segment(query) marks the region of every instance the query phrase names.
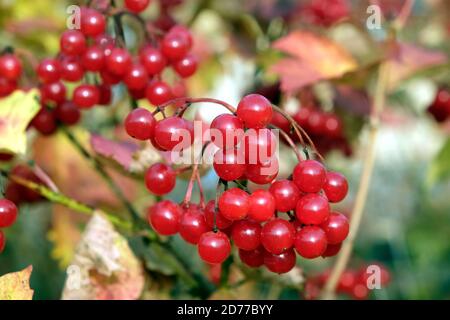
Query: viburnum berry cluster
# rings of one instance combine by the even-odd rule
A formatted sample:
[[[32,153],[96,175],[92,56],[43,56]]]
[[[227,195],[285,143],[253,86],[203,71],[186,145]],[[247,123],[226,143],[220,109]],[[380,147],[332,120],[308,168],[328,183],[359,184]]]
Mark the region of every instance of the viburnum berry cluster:
[[[0,198],[0,254],[4,250],[6,242],[6,238],[4,234],[1,229],[10,227],[13,225],[17,218],[18,210],[15,204],[11,201],[7,199],[2,198],[1,200]]]
[[[183,147],[190,146],[194,140],[191,121],[183,119],[184,110],[195,102],[213,102],[226,106],[231,113],[223,113],[213,120],[210,126],[211,134],[204,146],[212,144],[217,150],[213,158],[213,167],[219,178],[219,186],[224,185],[224,191],[217,193],[216,200],[194,204],[189,201],[194,180],[200,184],[198,169],[195,164],[185,200],[181,205],[169,200],[162,200],[148,209],[148,220],[153,229],[161,235],[168,236],[178,234],[187,242],[197,246],[200,258],[210,264],[221,264],[230,256],[233,243],[238,250],[241,261],[251,267],[266,266],[271,272],[284,273],[289,271],[296,265],[296,254],[307,259],[334,256],[349,233],[349,223],[346,216],[331,209],[330,204],[342,201],[348,192],[348,184],[346,178],[338,172],[329,171],[317,160],[301,159],[298,152],[299,162],[288,179],[277,179],[278,171],[276,128],[270,125],[275,113],[281,112],[297,130],[299,125],[277,107],[273,106],[264,96],[251,94],[244,97],[235,109],[226,103],[210,99],[185,99],[182,107],[172,116],[156,121],[153,112],[139,108],[132,111],[125,120],[125,127],[130,136],[142,140],[149,140],[160,150],[178,152],[176,147],[184,142]],[[145,183],[150,192],[159,196],[167,194],[174,188],[178,171],[167,164],[158,163],[151,166],[145,174]],[[247,186],[249,182],[264,186],[251,190]],[[159,111],[163,110],[165,106],[160,106]],[[236,186],[228,188],[233,182]]]
[[[21,76],[23,70],[22,63],[18,57],[14,53],[8,52],[12,50],[5,50],[4,54],[0,56],[0,99],[7,96],[17,89],[19,80]]]
[[[442,88],[440,89],[439,89],[436,95],[435,99],[429,108],[427,109],[429,113],[433,116],[436,121],[440,123],[445,121],[450,118],[450,93],[447,89],[443,88]]]

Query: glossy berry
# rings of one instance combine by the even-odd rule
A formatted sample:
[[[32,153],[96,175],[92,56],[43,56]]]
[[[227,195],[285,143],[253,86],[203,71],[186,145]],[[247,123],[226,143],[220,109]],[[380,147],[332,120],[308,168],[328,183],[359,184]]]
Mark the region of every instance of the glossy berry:
[[[201,235],[211,230],[213,228],[208,227],[205,217],[201,209],[194,207],[189,208],[185,209],[180,221],[179,229],[179,233],[182,238],[189,243],[194,244],[198,244]]]
[[[282,212],[287,212],[296,208],[297,203],[300,199],[300,191],[294,182],[287,180],[280,180],[275,182],[270,186],[269,190],[275,199],[276,206],[276,210]]]
[[[57,126],[55,116],[52,111],[51,111],[46,108],[41,108],[39,112],[37,114],[33,119],[31,123],[34,128],[40,133],[43,135],[50,135],[54,133],[57,129]]]
[[[148,75],[146,69],[141,65],[139,64],[135,64],[131,66],[131,67],[127,72],[124,77],[124,82],[130,90],[140,90],[145,89],[147,85]]]
[[[99,46],[93,46],[89,48],[88,48],[81,58],[82,64],[84,68],[85,69],[89,71],[96,72],[97,72],[103,69],[105,62],[105,58],[104,49],[103,49]]]
[[[207,203],[207,204],[205,208],[205,217],[208,227],[213,228],[214,228],[214,217],[215,215],[215,219],[216,227],[221,230],[222,230],[226,229],[231,226],[233,222],[229,220],[222,215],[219,210],[215,213],[215,202],[216,201],[212,200]]]
[[[272,119],[272,114],[273,112],[271,102],[264,97],[258,94],[251,94],[244,97],[239,103],[237,109],[237,115],[243,122],[246,127],[256,129],[265,127],[269,124]]]
[[[148,140],[153,136],[156,123],[156,121],[152,113],[146,109],[142,108],[138,108],[130,112],[125,120],[125,129],[128,134],[132,137],[139,140]]]
[[[57,105],[63,103],[66,99],[66,88],[65,86],[62,82],[58,81],[53,83],[43,85],[40,90],[41,92],[41,100],[42,104],[46,105],[50,103],[53,103]]]
[[[335,244],[331,244],[329,242],[325,251],[322,255],[322,257],[326,258],[328,257],[332,257],[338,254],[342,246],[342,243]]]
[[[165,57],[171,60],[175,61],[181,59],[186,56],[189,50],[189,43],[187,39],[181,34],[177,33],[172,33],[168,32],[164,37],[161,42],[161,50]]]
[[[112,74],[118,76],[125,76],[132,66],[132,62],[130,54],[126,49],[119,48],[115,48],[111,51],[110,55],[106,56],[105,60],[107,71]]]
[[[115,85],[121,82],[122,80],[122,76],[113,74],[108,71],[109,70],[104,69],[100,71],[100,75],[102,80],[104,84],[111,85]]]
[[[82,32],[75,30],[67,30],[61,35],[60,42],[60,48],[62,53],[69,56],[77,56],[81,55],[85,52],[86,48],[86,39]]]
[[[1,254],[4,250],[6,243],[6,238],[3,232],[0,229],[0,252]]]
[[[346,196],[348,192],[348,183],[345,177],[341,174],[337,172],[327,172],[326,177],[326,181],[323,187],[325,194],[330,202],[334,203],[342,201]]]
[[[100,93],[97,87],[93,85],[84,85],[86,84],[78,86],[74,91],[73,94],[73,102],[80,108],[87,108],[85,109],[91,108],[100,102]]]
[[[264,163],[271,160],[276,151],[277,143],[277,138],[271,130],[264,128],[255,130],[251,129],[246,131],[244,137],[244,143],[245,157],[248,164],[257,164]]]
[[[198,252],[202,260],[210,264],[221,264],[227,259],[230,254],[231,250],[231,245],[229,239],[226,234],[220,231],[216,233],[211,231],[203,234],[200,238],[198,244]]]
[[[148,212],[148,220],[152,227],[158,234],[163,235],[173,235],[177,233],[179,229],[179,224],[181,217],[183,213],[181,207],[177,204],[169,200],[164,200],[159,202],[151,207]]]
[[[349,223],[348,219],[345,215],[336,212],[332,212],[329,216],[327,220],[320,227],[325,231],[327,238],[328,244],[338,244],[345,240],[349,232]]]
[[[299,255],[305,258],[310,259],[316,258],[321,256],[325,251],[327,247],[327,240],[325,232],[319,227],[315,226],[306,226],[297,233],[295,240],[295,248]]]
[[[173,68],[179,76],[183,78],[187,78],[191,76],[196,72],[198,63],[196,57],[192,55],[186,55],[186,56],[176,61],[172,64]]]
[[[61,62],[61,78],[66,81],[71,82],[77,82],[79,81],[83,78],[84,74],[84,70],[80,62],[74,59],[65,59],[65,60]]]
[[[285,251],[293,246],[295,238],[295,230],[291,223],[285,220],[277,218],[267,222],[262,228],[261,233],[261,242],[265,249],[269,252],[275,254],[279,254]]]
[[[176,34],[184,38],[188,44],[188,48],[190,49],[192,47],[193,43],[193,41],[191,33],[187,27],[182,25],[174,25],[169,31],[170,34]],[[178,0],[174,0],[176,1]]]
[[[7,199],[0,199],[0,228],[4,228],[9,227],[13,225],[17,218],[18,211],[16,205],[11,201]]]
[[[316,193],[320,191],[325,183],[326,179],[326,170],[323,165],[319,162],[314,160],[305,160],[296,165],[293,171],[293,180],[295,184],[299,187],[300,191],[307,193]]]
[[[318,225],[324,223],[328,219],[330,212],[330,207],[328,202],[326,198],[318,194],[307,194],[301,198],[296,207],[296,215],[298,219],[302,224],[313,225]]]
[[[264,252],[264,265],[272,272],[280,274],[288,272],[293,269],[296,263],[296,257],[295,253],[293,249],[290,249],[280,254],[273,254],[269,252]]]
[[[5,97],[9,95],[17,89],[17,81],[13,80],[9,80],[0,76],[0,98]]]
[[[40,81],[44,83],[51,83],[55,82],[59,80],[61,76],[61,67],[60,63],[56,60],[47,58],[40,62],[37,69],[37,74],[39,78]]]
[[[101,85],[97,85],[100,95],[99,103],[97,104],[106,106],[109,105],[111,102],[112,96],[112,92],[111,88],[112,87],[107,84],[99,84]]]
[[[256,184],[262,185],[270,183],[275,180],[278,175],[279,169],[279,163],[276,157],[273,157],[272,159],[263,163],[251,164],[247,164],[246,171],[245,175],[248,180]]]
[[[227,149],[235,147],[242,139],[244,135],[244,126],[241,120],[235,116],[231,114],[221,114],[214,119],[211,123],[210,129],[211,135],[211,140],[214,144],[220,148]]]
[[[248,220],[243,220],[233,223],[231,237],[233,241],[237,248],[250,251],[256,249],[260,246],[261,228],[260,224],[256,222]]]
[[[151,47],[147,47],[140,51],[140,61],[147,71],[149,75],[157,75],[163,71],[167,63],[166,59],[162,53],[158,50]]]
[[[150,2],[150,0],[125,0],[124,3],[127,9],[135,13],[139,13],[145,10],[148,6]]]
[[[239,256],[242,262],[246,265],[252,268],[256,268],[262,266],[264,263],[264,255],[265,251],[262,247],[257,248],[257,249],[249,251],[240,249],[239,252]]]
[[[11,54],[6,54],[2,56],[0,56],[0,77],[3,77],[8,80],[13,80],[11,81],[17,80],[20,76],[22,72],[22,64],[21,62],[15,55]]]
[[[158,122],[155,127],[154,132],[155,140],[158,145],[165,150],[170,151],[177,147],[178,151],[191,145],[194,137],[192,129],[189,122],[185,119],[174,116],[173,117],[169,117]]]
[[[146,93],[146,97],[149,101],[151,103],[156,106],[163,104],[171,99],[172,99],[172,94],[170,86],[166,83],[162,81],[154,81],[147,86]]]
[[[256,190],[250,195],[249,200],[249,206],[248,217],[253,220],[258,222],[262,222],[270,220],[274,216],[275,210],[275,200],[273,196],[269,191],[263,190]]]
[[[248,194],[244,191],[240,189],[236,188],[231,188],[223,193],[220,197],[219,202],[219,209],[222,215],[229,220],[240,220],[246,217],[248,213],[249,209],[249,198]]]
[[[151,166],[145,173],[145,181],[147,189],[151,192],[156,195],[163,195],[168,193],[172,191],[175,186],[176,182],[176,174],[173,169],[165,164],[161,163],[156,163]]]
[[[79,121],[81,117],[81,113],[79,109],[73,102],[69,101],[67,101],[57,106],[54,111],[56,119],[66,125],[73,125],[79,122]]]
[[[86,36],[95,37],[104,33],[106,26],[106,20],[104,16],[99,12],[95,10],[88,8],[83,8],[81,11],[81,32]]]
[[[215,171],[220,178],[227,181],[232,181],[241,178],[244,174],[246,170],[245,160],[243,156],[239,154],[238,150],[234,149],[230,149],[224,150],[220,149],[214,154],[213,166]]]

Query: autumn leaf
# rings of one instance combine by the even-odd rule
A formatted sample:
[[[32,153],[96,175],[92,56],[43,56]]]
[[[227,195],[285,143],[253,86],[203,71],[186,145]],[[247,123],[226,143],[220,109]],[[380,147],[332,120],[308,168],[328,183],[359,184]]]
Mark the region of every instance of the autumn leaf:
[[[37,97],[37,90],[32,90],[27,93],[17,90],[9,96],[0,100],[0,152],[5,152],[16,154],[24,154],[26,151],[26,131],[27,127],[39,110],[40,106]]]
[[[30,265],[25,269],[21,271],[7,274],[1,277],[0,278],[0,300],[31,300],[33,297],[34,290],[31,289],[29,283],[30,278],[33,267]]]
[[[357,68],[357,64],[354,58],[343,48],[331,40],[306,31],[294,31],[274,43],[273,48],[281,51],[291,56],[281,60],[271,67],[271,71],[279,76],[281,80],[281,90],[285,92],[293,92],[307,85],[313,84],[321,80],[337,78],[348,72],[353,71]]]

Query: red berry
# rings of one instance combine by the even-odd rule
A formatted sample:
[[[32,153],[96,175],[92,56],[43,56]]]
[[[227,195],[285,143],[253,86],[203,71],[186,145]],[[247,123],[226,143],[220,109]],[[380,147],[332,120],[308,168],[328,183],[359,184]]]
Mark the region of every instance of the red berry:
[[[111,51],[110,55],[106,56],[105,61],[108,72],[114,75],[119,76],[123,76],[131,69],[132,63],[131,57],[129,53],[126,49],[119,48],[115,48]]]
[[[50,103],[53,103],[57,105],[63,103],[66,99],[66,88],[65,86],[62,82],[58,81],[53,83],[43,85],[40,90],[41,92],[41,101],[43,105],[46,105]]]
[[[39,112],[37,114],[33,119],[31,123],[34,128],[43,135],[50,135],[54,133],[57,129],[57,126],[55,117],[52,111],[51,111],[46,108],[41,108]]]
[[[273,254],[269,252],[264,252],[264,264],[267,268],[269,270],[275,273],[281,274],[286,273],[293,269],[296,263],[296,257],[295,253],[293,249],[290,249],[280,254]]]
[[[332,212],[329,216],[327,220],[320,227],[325,231],[327,238],[328,244],[338,244],[345,240],[349,232],[349,223],[348,219],[345,215],[336,212]]]
[[[17,82],[14,80],[9,80],[0,76],[0,98],[5,97],[9,95],[17,89]]]
[[[249,207],[248,216],[249,218],[258,222],[262,222],[270,220],[274,216],[275,210],[275,199],[269,191],[263,190],[256,190],[250,195],[249,200]]]
[[[326,170],[323,165],[319,162],[314,160],[305,160],[296,165],[293,171],[293,180],[302,192],[309,193],[316,193],[320,191],[325,183],[326,179]]]
[[[245,132],[244,141],[245,158],[248,164],[253,164],[264,163],[271,160],[276,150],[277,145],[277,141],[276,137],[273,132],[269,129],[264,128],[255,130],[251,129]]]
[[[233,222],[227,219],[220,213],[219,208],[217,212],[215,212],[215,202],[216,201],[212,200],[207,203],[205,210],[205,217],[207,225],[211,228],[214,228],[214,217],[215,215],[215,219],[216,227],[221,230],[226,229],[231,226]]]
[[[104,54],[104,56],[108,56],[115,47],[115,40],[111,35],[107,34],[101,34],[95,37],[95,45],[102,49]]]
[[[239,249],[251,251],[256,249],[260,246],[261,228],[260,224],[256,222],[248,220],[243,220],[233,223],[231,237],[234,243]]]
[[[55,115],[58,120],[66,125],[72,125],[76,124],[80,120],[81,114],[80,110],[77,107],[73,102],[67,101],[57,106],[54,111]]]
[[[365,284],[361,284],[357,283],[352,289],[351,291],[351,295],[354,299],[359,300],[366,300],[369,294],[369,290]]]
[[[352,270],[344,270],[344,271],[341,276],[338,283],[337,290],[338,292],[349,293],[350,293],[357,282],[357,278],[358,276],[356,272]]]
[[[305,258],[310,259],[316,258],[322,255],[325,251],[327,247],[327,240],[325,232],[319,227],[315,226],[306,226],[297,233],[295,241],[295,248],[299,255]]]
[[[17,218],[18,211],[16,205],[11,201],[7,199],[0,199],[0,228],[4,228],[9,227],[13,225]]]
[[[180,25],[174,25],[169,31],[169,33],[174,34],[176,34],[182,37],[187,41],[189,49],[192,47],[193,41],[191,33],[187,27]]]
[[[262,247],[257,248],[257,249],[249,251],[240,249],[239,252],[239,256],[242,262],[248,266],[254,268],[261,267],[264,263],[264,255],[265,251]]]
[[[263,227],[261,231],[261,242],[265,249],[269,252],[275,254],[279,254],[285,251],[293,246],[295,238],[295,230],[291,223],[285,220],[277,218],[267,222]]]
[[[111,85],[115,85],[121,82],[122,80],[122,76],[116,75],[115,75],[104,69],[100,71],[100,75],[102,80],[104,84]]]
[[[22,64],[21,62],[15,55],[11,54],[6,54],[0,57],[0,77],[6,78],[8,80],[14,81],[18,79],[20,76],[22,72]]]
[[[180,77],[185,78],[187,78],[191,76],[196,72],[198,63],[196,57],[192,55],[186,55],[186,56],[176,61],[172,64],[174,69]]]
[[[4,250],[6,242],[6,238],[3,232],[0,229],[0,252],[1,254]]]
[[[341,121],[336,115],[327,113],[325,114],[324,115],[324,134],[329,137],[334,138],[338,138],[342,136],[342,123]]]
[[[46,83],[52,83],[58,81],[61,77],[61,67],[60,63],[56,60],[47,58],[40,62],[37,69],[37,73],[39,78],[41,82]]]
[[[346,197],[348,190],[348,184],[345,176],[337,172],[327,172],[326,177],[326,181],[323,187],[325,194],[330,202],[334,203],[342,201]]]
[[[327,257],[332,257],[338,254],[342,246],[342,243],[338,243],[340,244],[328,244],[326,249],[324,253],[323,252],[322,257],[326,258]]]
[[[304,224],[311,225],[318,225],[324,223],[328,218],[330,213],[330,209],[329,204],[326,198],[318,194],[307,194],[301,198],[296,207],[296,215],[300,222]]]
[[[307,126],[308,120],[313,111],[311,108],[303,107],[293,116],[294,120],[303,128],[308,130]]]
[[[73,56],[77,56],[81,55],[85,52],[86,48],[86,39],[82,32],[75,30],[66,30],[61,36],[60,40],[60,44],[61,52],[66,55]]]
[[[145,89],[147,85],[148,75],[146,69],[141,65],[139,64],[135,64],[131,66],[131,67],[127,72],[124,77],[124,82],[130,90],[140,90]]]
[[[171,89],[167,83],[160,81],[154,81],[147,86],[146,93],[146,97],[149,101],[151,103],[156,106],[163,104],[167,102],[171,99],[172,99],[172,94]]]
[[[159,202],[151,207],[148,212],[148,220],[154,230],[158,233],[162,235],[173,235],[177,233],[179,229],[179,224],[181,217],[183,213],[181,207],[177,204],[169,200],[164,200]]]
[[[242,154],[241,154],[235,149],[231,149],[225,150],[219,149],[214,156],[213,165],[214,169],[218,176],[224,180],[228,181],[232,181],[241,178],[244,174],[246,169],[245,160]]]
[[[178,60],[184,57],[187,53],[189,49],[189,43],[187,39],[182,34],[176,33],[172,33],[168,32],[164,37],[161,42],[161,50],[165,57],[166,57],[170,60]]]
[[[226,218],[233,221],[236,220],[240,220],[246,217],[248,213],[249,209],[249,198],[248,194],[244,191],[240,189],[236,188],[231,188],[222,194],[219,200],[219,209],[222,215]]]
[[[189,122],[185,119],[174,116],[162,120],[157,123],[154,130],[155,140],[158,145],[165,150],[170,151],[174,149],[175,147],[180,148],[185,148],[191,145],[194,138],[194,134],[191,126]]]
[[[187,209],[185,209],[180,221],[179,233],[183,239],[189,243],[194,244],[198,244],[201,235],[211,230],[211,228],[207,225],[205,217],[201,209],[192,206]]]
[[[81,11],[81,32],[86,36],[95,37],[104,33],[106,26],[106,20],[104,16],[99,12],[93,9],[87,8],[83,8]]]
[[[271,192],[275,199],[276,206],[276,210],[282,212],[287,212],[296,208],[297,203],[300,199],[300,191],[293,181],[287,180],[281,180],[275,182],[270,186],[269,191]]]
[[[246,171],[245,175],[247,179],[256,184],[262,185],[270,183],[275,180],[278,175],[279,169],[279,164],[277,158],[273,157],[272,159],[263,163],[251,164],[247,164]]]
[[[268,101],[265,97],[258,94],[251,94],[244,97],[239,103],[237,109],[237,116],[243,121],[244,125],[248,128],[255,128],[253,129],[263,128],[269,124],[272,119],[272,106],[269,100]]]
[[[168,193],[172,191],[175,186],[176,182],[176,174],[173,169],[165,164],[160,163],[156,163],[151,166],[146,172],[145,177],[145,182],[148,190],[156,195],[163,195]]]
[[[155,75],[161,73],[164,69],[167,63],[166,59],[160,51],[154,48],[150,47],[147,47],[140,51],[140,61],[142,64],[146,69],[149,75]]]
[[[97,104],[102,105],[109,105],[111,102],[112,97],[112,93],[111,86],[110,86],[107,84],[99,84],[101,85],[97,85],[100,95],[99,103]]]
[[[80,62],[76,60],[72,59],[66,59],[61,62],[61,78],[66,81],[71,82],[77,82],[81,80],[83,78],[84,74],[84,70]]]
[[[87,71],[97,72],[103,69],[105,62],[105,58],[104,49],[103,49],[99,46],[91,46],[93,47],[88,48],[86,52],[84,54],[81,59],[84,69],[89,70]]]
[[[156,121],[152,113],[146,109],[142,108],[138,108],[131,111],[125,120],[125,129],[128,134],[132,137],[139,140],[148,140],[153,136],[156,123]]]
[[[231,114],[221,114],[212,121],[210,128],[211,136],[211,140],[214,144],[220,148],[227,149],[235,147],[242,139],[244,135],[244,126],[242,122],[235,116]]]
[[[202,260],[208,263],[213,264],[221,264],[227,259],[230,254],[231,250],[231,245],[229,239],[225,233],[221,232],[212,232],[212,231],[203,234],[200,238],[198,244],[198,252]]]
[[[139,13],[145,10],[148,6],[150,2],[150,0],[125,0],[124,3],[127,9],[135,13]]]
[[[80,108],[87,108],[85,109],[91,108],[100,102],[100,94],[99,90],[96,86],[92,85],[80,85],[74,90],[73,95],[73,102]]]

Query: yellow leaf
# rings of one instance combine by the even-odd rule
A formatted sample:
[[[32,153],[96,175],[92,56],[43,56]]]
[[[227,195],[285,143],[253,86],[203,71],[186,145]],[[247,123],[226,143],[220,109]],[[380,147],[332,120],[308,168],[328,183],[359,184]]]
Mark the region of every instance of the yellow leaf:
[[[39,112],[40,106],[37,97],[37,90],[32,90],[27,93],[20,91],[16,91],[6,98],[0,99],[0,152],[5,151],[16,154],[24,154],[26,151],[26,128],[34,117]]]
[[[30,278],[32,270],[32,265],[21,271],[7,274],[1,277],[0,278],[0,300],[32,300],[34,291],[30,288],[29,283]]]

